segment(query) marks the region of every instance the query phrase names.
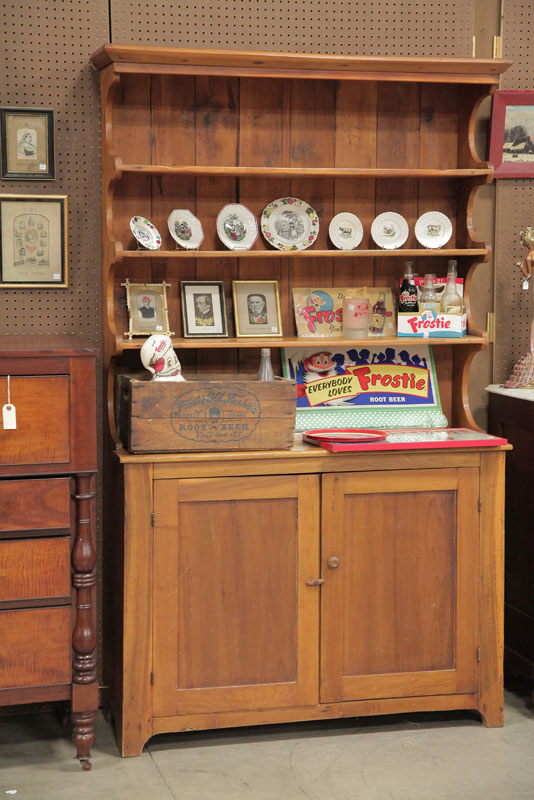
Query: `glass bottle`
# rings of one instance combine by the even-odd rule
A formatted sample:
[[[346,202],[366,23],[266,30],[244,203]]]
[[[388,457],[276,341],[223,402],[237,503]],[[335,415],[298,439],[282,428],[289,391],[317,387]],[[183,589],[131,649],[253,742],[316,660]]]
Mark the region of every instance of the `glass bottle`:
[[[270,356],[271,352],[269,348],[261,348],[261,359],[259,369],[256,378],[259,381],[274,381],[275,379]]]
[[[463,299],[458,291],[456,282],[457,276],[457,264],[456,260],[449,260],[447,276],[447,284],[445,289],[441,298],[441,313],[461,315],[463,312]]]
[[[377,335],[382,334],[384,329],[386,317],[385,292],[379,292],[377,300],[373,306],[371,320],[370,333]]]
[[[406,313],[417,313],[419,308],[418,295],[413,272],[413,262],[407,261],[405,264],[404,278],[400,290],[398,311]]]
[[[437,315],[440,311],[440,300],[436,293],[434,279],[435,281],[435,274],[426,273],[424,277],[424,283],[419,305],[420,312],[430,309],[435,311]]]

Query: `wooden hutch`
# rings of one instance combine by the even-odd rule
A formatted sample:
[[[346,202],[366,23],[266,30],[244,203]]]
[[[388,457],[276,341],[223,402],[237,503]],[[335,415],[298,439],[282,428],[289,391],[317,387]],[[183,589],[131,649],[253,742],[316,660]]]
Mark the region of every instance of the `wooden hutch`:
[[[415,260],[417,271],[445,275],[448,258],[456,258],[464,281],[469,334],[458,340],[432,340],[444,412],[452,425],[475,427],[466,392],[472,356],[487,346],[487,336],[471,316],[469,290],[476,265],[488,259],[488,245],[476,240],[471,217],[476,188],[493,180],[493,170],[474,151],[476,111],[510,61],[455,58],[380,58],[105,45],[91,57],[101,71],[105,342],[111,434],[116,437],[112,459],[120,492],[109,560],[115,565],[111,701],[122,755],[138,755],[148,738],[160,732],[424,710],[478,709],[488,726],[502,725],[502,643],[503,449],[347,454],[333,454],[298,443],[289,451],[131,455],[118,442],[113,415],[114,374],[138,368],[141,340],[129,340],[122,281],[168,281],[171,329],[181,332],[180,279],[223,279],[230,311],[232,278],[279,280],[284,337],[275,339],[230,338],[211,340],[174,339],[184,372],[256,372],[260,346],[279,348],[297,343],[290,289],[296,286],[398,285],[405,259]],[[251,249],[237,254],[218,243],[215,219],[225,203],[241,202],[258,217],[269,201],[287,194],[305,199],[318,212],[321,223],[317,242],[304,252],[279,252],[259,238]],[[377,250],[369,236],[372,219],[387,209],[401,213],[410,224],[410,238],[399,251]],[[453,235],[445,250],[426,250],[417,245],[413,231],[417,217],[427,210],[441,210],[453,220]],[[173,208],[189,208],[201,221],[206,235],[199,251],[176,250],[166,225]],[[333,250],[328,242],[328,222],[339,211],[354,211],[364,224],[364,239],[355,251]],[[136,250],[128,221],[136,214],[148,217],[162,233],[160,251]]]

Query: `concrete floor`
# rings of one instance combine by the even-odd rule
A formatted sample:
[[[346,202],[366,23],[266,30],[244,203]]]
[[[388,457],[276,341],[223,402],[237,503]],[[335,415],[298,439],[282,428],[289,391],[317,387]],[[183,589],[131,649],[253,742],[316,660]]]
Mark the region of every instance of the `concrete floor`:
[[[406,715],[168,735],[152,738],[140,758],[119,759],[111,726],[98,714],[92,772],[83,772],[73,755],[69,728],[62,728],[55,713],[43,712],[0,718],[0,798],[23,800],[247,800],[483,800],[534,800],[534,713],[529,699],[517,685],[506,691],[504,729],[485,729],[474,712],[459,712]]]

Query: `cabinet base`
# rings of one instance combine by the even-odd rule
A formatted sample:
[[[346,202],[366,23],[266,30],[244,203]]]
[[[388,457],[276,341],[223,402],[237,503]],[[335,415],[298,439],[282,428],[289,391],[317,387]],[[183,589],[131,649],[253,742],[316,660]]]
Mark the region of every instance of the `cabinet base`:
[[[470,709],[479,710],[479,698],[477,693],[401,698],[392,698],[335,703],[301,707],[215,713],[153,718],[147,725],[144,731],[136,730],[125,719],[123,728],[117,726],[116,731],[118,746],[123,757],[139,756],[145,744],[151,736],[162,733],[176,733],[244,726],[251,726],[354,717],[409,713],[423,711],[444,711]],[[498,715],[483,715],[485,724],[489,727],[502,726],[502,718]]]

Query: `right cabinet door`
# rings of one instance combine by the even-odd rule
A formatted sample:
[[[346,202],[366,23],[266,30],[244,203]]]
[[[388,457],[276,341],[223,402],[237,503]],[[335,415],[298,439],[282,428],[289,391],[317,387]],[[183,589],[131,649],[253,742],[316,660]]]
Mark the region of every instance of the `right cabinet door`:
[[[477,691],[477,672],[479,493],[479,468],[461,468],[327,474],[322,477],[322,563],[321,654],[321,702],[473,692]]]

